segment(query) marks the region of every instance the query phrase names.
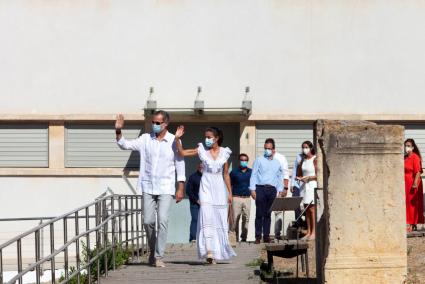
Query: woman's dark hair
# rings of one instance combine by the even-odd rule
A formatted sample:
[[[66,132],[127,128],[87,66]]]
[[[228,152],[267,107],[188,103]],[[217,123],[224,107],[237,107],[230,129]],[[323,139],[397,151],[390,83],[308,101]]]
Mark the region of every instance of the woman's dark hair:
[[[297,168],[297,176],[302,176],[302,165],[304,161],[307,157],[304,153],[301,153],[302,157],[302,159]],[[312,142],[307,140],[308,141],[304,141],[301,145],[302,146],[305,144],[309,147],[312,155],[314,155],[316,154],[314,146]]]
[[[413,152],[418,155],[421,161],[422,161],[422,157],[421,156],[420,151],[415,142],[414,139],[409,138],[405,140],[404,145],[408,142],[410,142],[414,148],[413,147]]]
[[[217,139],[217,142],[218,146],[221,146],[223,142],[224,139],[222,130],[216,127],[211,126],[207,128],[206,127],[205,132],[209,132],[213,133],[214,137],[218,138]]]
[[[312,156],[313,155],[315,155],[316,154],[314,146],[312,142],[307,140],[308,141],[304,141],[301,146],[303,146],[305,144],[310,148]],[[303,157],[305,157],[307,156],[303,154],[305,153],[302,153]]]

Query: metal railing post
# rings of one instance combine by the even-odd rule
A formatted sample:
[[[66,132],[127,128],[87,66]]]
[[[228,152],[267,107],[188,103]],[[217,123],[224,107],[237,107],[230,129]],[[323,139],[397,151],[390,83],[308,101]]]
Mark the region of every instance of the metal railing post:
[[[142,253],[144,256],[146,250],[147,253],[147,247],[145,251],[145,231],[144,222],[143,207],[144,209],[143,202],[143,196],[140,196],[140,204],[141,214],[140,212],[141,221],[140,219],[141,225],[141,237]]]
[[[105,220],[107,220],[107,215],[106,198],[102,203],[103,210],[102,211],[102,221],[106,223],[104,223],[103,228],[103,244],[102,249],[107,249],[108,245],[108,231],[107,233],[108,227],[108,222],[105,222]],[[108,255],[107,250],[104,254],[104,268],[105,276],[109,275],[108,274]]]
[[[118,199],[118,210],[119,214],[118,216],[119,236],[119,244],[122,245],[122,221],[121,223],[122,219],[122,211],[121,196],[119,196]]]
[[[64,255],[64,264],[65,276],[65,280],[68,280],[69,275],[68,266],[68,248],[65,248]],[[67,218],[64,218],[63,221],[63,230],[64,244],[66,244],[68,240],[67,234]]]
[[[116,268],[115,262],[116,260],[116,243],[115,228],[116,222],[115,224],[116,219],[114,207],[114,201],[115,203],[114,196],[111,196],[111,215],[114,216],[111,221],[112,221],[112,238],[111,236],[112,242],[112,269],[115,270]],[[118,216],[119,218],[119,215]]]
[[[55,249],[54,242],[54,223],[51,223],[50,226],[50,250],[51,254],[53,254]],[[55,257],[54,255],[51,259],[51,278],[52,283],[56,283],[55,270]]]
[[[129,247],[128,242],[129,238],[128,235],[128,200],[127,196],[123,197],[125,198],[125,234],[126,248],[128,251],[128,245]]]
[[[78,237],[75,243],[76,247],[76,268],[78,272],[77,275],[77,283],[79,284],[80,282],[80,245],[80,241]],[[78,210],[75,214],[74,218],[75,220],[75,235],[78,236],[79,234],[79,217]]]
[[[131,214],[130,212],[131,220],[130,218],[131,236],[131,244],[132,258],[132,262],[134,262],[134,200],[132,195],[130,198],[130,200],[131,204],[130,209]]]
[[[87,259],[86,261],[88,265],[87,266],[87,273],[88,283],[91,284],[91,266],[90,262],[91,258],[90,253],[91,252],[90,247],[90,234],[88,234],[86,235],[87,255]],[[86,207],[85,210],[85,215],[86,231],[89,231],[90,227],[89,214],[89,207]]]
[[[100,283],[100,255],[99,253],[101,249],[100,238],[99,230],[96,230],[96,254],[97,258],[96,261],[97,269],[97,273],[96,277],[97,283]],[[99,206],[100,202],[99,200],[95,205],[96,224],[96,228],[100,223],[100,210]]]
[[[139,199],[137,195],[136,197],[136,213],[135,211],[136,219],[136,251],[137,261],[140,261],[140,254],[139,250],[140,250],[139,244],[140,244],[139,240],[140,236],[139,219],[139,210],[138,212],[139,206],[138,207],[139,201]]]
[[[3,272],[3,252],[4,251],[0,250],[0,283],[4,283]]]
[[[17,242],[17,262],[18,268],[17,266],[18,272],[19,273],[23,272],[22,271],[22,241],[20,238]],[[19,277],[18,282],[20,284],[22,284],[22,277]]]
[[[40,230],[37,230],[35,233],[35,260],[37,263],[40,259]],[[40,284],[41,273],[40,269],[40,265],[37,265],[36,268],[36,284]],[[2,283],[1,281],[0,283]]]

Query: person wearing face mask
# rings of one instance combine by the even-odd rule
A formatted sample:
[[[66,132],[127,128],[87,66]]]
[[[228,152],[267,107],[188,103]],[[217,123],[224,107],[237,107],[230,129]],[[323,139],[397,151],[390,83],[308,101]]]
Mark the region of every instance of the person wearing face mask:
[[[305,240],[315,240],[315,226],[316,228],[315,219],[316,221],[315,215],[314,192],[317,187],[317,163],[315,154],[315,150],[313,145],[311,141],[306,141],[302,143],[302,159],[297,169],[297,175],[296,179],[302,183],[301,190],[301,195],[303,198],[304,208],[306,208],[305,215],[306,213],[307,230],[307,234],[302,238]]]
[[[259,244],[262,238],[265,243],[270,243],[270,237],[271,215],[270,209],[272,204],[278,193],[283,192],[283,170],[280,162],[274,158],[275,148],[275,141],[271,138],[265,139],[264,150],[264,154],[256,158],[251,175],[250,184],[251,195],[254,200],[256,205],[255,228],[255,243]]]
[[[252,170],[248,166],[249,158],[247,154],[241,153],[239,156],[239,166],[231,171],[230,176],[233,196],[232,205],[234,220],[233,226],[231,229],[232,233],[236,233],[236,241],[246,242],[248,232],[250,213],[251,202],[250,197],[250,191],[249,186]],[[241,234],[239,234],[239,219],[243,223],[241,224],[242,230]]]
[[[198,218],[199,210],[200,206],[199,195],[199,191],[200,183],[202,176],[203,167],[202,163],[199,163],[196,172],[191,175],[188,179],[186,186],[186,193],[189,198],[190,204],[191,221],[190,226],[189,242],[196,242],[196,234]]]
[[[197,149],[183,149],[180,139],[184,134],[184,126],[178,126],[175,136],[175,139],[179,155],[183,157],[190,156],[198,156],[203,164],[203,172],[200,184],[199,195],[200,206],[198,219],[197,232],[197,241],[198,257],[206,260],[208,264],[215,264],[217,260],[227,260],[236,255],[230,244],[228,235],[229,227],[228,215],[229,207],[232,202],[232,190],[229,172],[229,167],[228,160],[232,152],[228,147],[221,147],[223,140],[223,134],[221,130],[215,127],[208,127],[205,131],[205,144],[199,143]]]
[[[404,142],[405,150],[404,164],[405,180],[406,210],[406,214],[407,232],[411,232],[416,229],[416,224],[424,224],[424,220],[423,193],[423,188],[421,176],[422,172],[422,160],[420,152],[414,140],[412,139],[408,139]]]
[[[185,168],[184,159],[178,154],[176,145],[174,135],[168,132],[167,128],[170,120],[168,113],[160,110],[154,113],[152,119],[152,132],[144,134],[133,140],[126,140],[121,133],[124,126],[124,118],[122,114],[118,114],[115,124],[116,138],[118,146],[122,149],[137,151],[140,153],[140,172],[137,187],[138,191],[143,194],[143,204],[144,224],[151,253],[149,259],[150,264],[157,267],[165,267],[163,260],[167,238],[167,233],[169,212],[172,202],[174,194],[176,202],[180,202],[184,196]],[[177,172],[178,190],[175,189],[176,178],[175,177]]]

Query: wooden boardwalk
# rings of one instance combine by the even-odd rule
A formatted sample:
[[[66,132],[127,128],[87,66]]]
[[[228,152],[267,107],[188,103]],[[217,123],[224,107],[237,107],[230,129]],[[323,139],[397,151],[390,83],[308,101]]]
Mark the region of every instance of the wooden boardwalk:
[[[197,259],[196,244],[171,245],[167,249],[164,259],[166,266],[165,268],[156,268],[148,265],[146,258],[142,259],[142,263],[128,265],[115,271],[110,272],[108,277],[100,279],[102,284],[135,283],[169,283],[173,284],[186,283],[261,283],[260,278],[253,273],[259,267],[251,267],[246,265],[259,257],[262,245],[258,245],[246,243],[240,243],[235,249],[237,256],[230,261],[226,262],[220,262],[215,265],[206,265],[204,262]]]

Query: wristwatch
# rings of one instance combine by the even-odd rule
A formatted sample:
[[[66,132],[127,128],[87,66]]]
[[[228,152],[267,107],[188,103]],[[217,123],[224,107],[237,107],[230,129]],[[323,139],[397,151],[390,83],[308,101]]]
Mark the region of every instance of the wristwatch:
[[[116,135],[122,134],[121,133],[121,129],[115,129],[115,131]]]
[[[288,190],[288,187],[286,186],[285,185],[284,190]]]

